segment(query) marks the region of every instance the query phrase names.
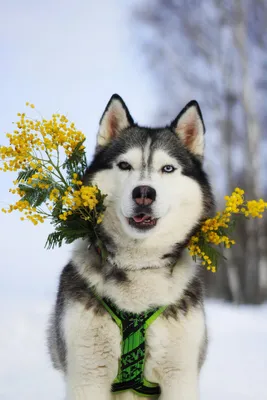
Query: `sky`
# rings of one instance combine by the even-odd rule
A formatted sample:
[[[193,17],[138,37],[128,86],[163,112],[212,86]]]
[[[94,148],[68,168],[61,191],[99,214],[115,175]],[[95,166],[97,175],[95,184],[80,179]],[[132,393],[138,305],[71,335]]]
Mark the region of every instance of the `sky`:
[[[98,122],[111,95],[116,92],[122,96],[135,120],[142,124],[153,125],[153,117],[157,109],[158,99],[151,76],[137,47],[129,5],[133,5],[136,1],[112,0],[75,0],[48,0],[44,1],[22,0],[0,1],[0,86],[1,90],[0,101],[1,116],[0,123],[0,144],[6,144],[5,133],[12,131],[17,112],[25,112],[25,101],[31,101],[45,118],[56,112],[67,114],[86,135],[86,147],[89,160],[94,148]],[[5,359],[5,363],[0,363],[0,400],[15,400],[19,398],[30,400],[51,398],[62,399],[62,382],[50,367],[44,344],[46,322],[56,291],[58,274],[70,256],[71,246],[48,251],[43,248],[46,238],[51,231],[49,224],[34,226],[20,220],[18,215],[0,213],[0,313],[2,320],[0,335],[0,358]],[[227,323],[231,324],[235,318],[235,311],[227,321],[227,309],[211,306],[211,323],[219,337],[213,357],[204,375],[203,391],[213,399],[222,382],[213,374],[213,383],[209,385],[209,376],[215,368],[225,367],[227,380],[227,366],[222,360],[224,354],[230,354],[220,348],[224,345],[223,337]],[[239,370],[237,392],[234,400],[252,399],[257,392],[257,400],[264,400],[261,384],[265,349],[262,338],[267,332],[266,326],[257,329],[257,325],[253,325],[253,335],[260,334],[256,354],[261,363],[256,367],[252,356],[254,373],[251,388],[246,389],[247,397],[240,388],[243,375],[249,377],[250,370],[244,367],[244,358],[234,357]],[[14,177],[9,173],[0,173],[0,209],[12,201],[13,196],[9,194],[8,190]],[[252,345],[244,335],[240,353],[244,354],[246,347]],[[246,330],[254,311],[248,311],[248,319],[244,318]],[[224,329],[219,331],[219,319],[223,314]],[[259,324],[263,320],[261,311],[257,311]],[[254,383],[260,391],[252,390]],[[254,354],[253,345],[248,354]],[[236,323],[239,336],[241,331]]]
[[[87,135],[86,146],[89,160],[93,151],[99,120],[109,99],[113,93],[118,93],[123,97],[133,116],[139,123],[150,124],[156,106],[156,102],[149,76],[144,70],[142,56],[137,52],[134,40],[130,13],[121,0],[80,1],[51,1],[39,2],[28,0],[18,1],[12,0],[7,2],[0,2],[0,43],[1,59],[0,70],[1,144],[6,144],[5,133],[12,131],[17,112],[26,111],[25,101],[34,103],[39,113],[48,117],[56,111],[65,114]],[[46,224],[35,227],[19,220],[19,215],[5,215],[0,212],[0,250],[5,255],[5,261],[1,263],[2,278],[0,282],[1,292],[11,293],[10,286],[27,297],[41,291],[44,294],[51,289],[51,280],[69,256],[69,247],[59,251],[47,251],[43,249],[46,237],[51,230],[50,226]],[[0,176],[0,208],[5,207],[14,197],[7,192],[14,177],[9,172]],[[37,286],[41,278],[42,285]]]

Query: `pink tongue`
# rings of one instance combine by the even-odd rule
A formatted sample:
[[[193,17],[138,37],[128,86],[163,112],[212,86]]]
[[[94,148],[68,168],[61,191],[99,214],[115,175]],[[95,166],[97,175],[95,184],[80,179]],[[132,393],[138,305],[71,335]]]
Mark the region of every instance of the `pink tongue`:
[[[146,215],[138,216],[139,215],[133,217],[133,218],[135,222],[139,223],[145,221],[145,220],[150,218],[150,217]]]

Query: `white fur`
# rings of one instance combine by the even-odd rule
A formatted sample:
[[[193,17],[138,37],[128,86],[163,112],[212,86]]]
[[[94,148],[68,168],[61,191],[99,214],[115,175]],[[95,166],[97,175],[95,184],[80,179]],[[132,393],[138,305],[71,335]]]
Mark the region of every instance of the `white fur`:
[[[93,313],[92,309],[87,310],[81,303],[69,303],[63,321],[63,328],[68,349],[67,394],[67,400],[89,400],[93,399],[102,400],[112,399],[121,400],[136,400],[140,398],[130,392],[114,396],[110,394],[110,387],[117,374],[118,360],[120,353],[120,345],[121,337],[118,327],[112,320],[109,314],[98,316]],[[185,316],[181,315],[178,320],[159,317],[148,329],[147,336],[147,359],[145,367],[145,377],[150,381],[159,383],[162,390],[161,400],[198,400],[198,361],[199,353],[204,336],[205,326],[203,313],[201,309],[195,308]],[[153,281],[149,289],[152,289]],[[143,285],[146,280],[144,276]]]
[[[161,256],[170,251],[173,243],[182,242],[202,213],[203,209],[203,195],[199,184],[194,180],[182,174],[182,166],[165,152],[158,150],[154,153],[151,171],[147,171],[148,177],[143,180],[142,157],[142,150],[134,147],[115,161],[112,169],[99,172],[95,175],[93,183],[98,185],[108,196],[106,200],[107,208],[103,223],[106,231],[110,233],[119,250],[115,259],[116,263],[124,269],[133,269],[154,266],[162,267],[163,263]],[[157,225],[149,231],[141,232],[130,226],[127,219],[133,215],[134,203],[132,197],[132,191],[137,186],[146,184],[153,187],[156,191],[156,199],[152,206],[153,214],[158,220]],[[126,161],[134,168],[129,171],[121,171],[116,165],[121,161]],[[169,163],[176,168],[175,172],[168,174],[161,173],[161,168]],[[138,246],[138,253],[135,251]]]
[[[101,275],[96,272],[95,268],[92,268],[92,256],[88,253],[93,253],[94,249],[88,251],[86,241],[80,241],[73,254],[72,261],[87,282],[95,287],[100,296],[109,296],[120,308],[131,312],[138,313],[142,312],[153,306],[159,306],[173,304],[182,297],[183,292],[188,283],[193,277],[196,271],[196,267],[193,263],[191,258],[188,252],[185,253],[173,269],[172,273],[167,269],[158,267],[144,270],[132,270],[128,271],[129,283],[120,285],[111,280],[104,280]]]
[[[67,374],[67,400],[88,400],[92,399],[105,400],[110,398],[110,387],[117,374],[118,359],[120,355],[120,335],[119,328],[113,322],[108,313],[100,317],[93,314],[92,310],[86,310],[84,305],[77,302],[68,305],[63,321],[63,328],[67,349],[67,363],[68,367]]]

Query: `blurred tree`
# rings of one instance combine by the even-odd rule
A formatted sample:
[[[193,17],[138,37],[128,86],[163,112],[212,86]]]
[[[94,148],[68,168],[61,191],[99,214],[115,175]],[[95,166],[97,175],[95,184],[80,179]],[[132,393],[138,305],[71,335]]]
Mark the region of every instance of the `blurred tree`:
[[[170,0],[146,0],[136,9],[135,16],[139,26],[139,39],[149,64],[149,71],[154,73],[161,100],[160,107],[162,111],[156,123],[173,117],[182,106],[193,97],[200,101],[206,123],[216,134],[209,134],[207,154],[211,164],[206,167],[210,170],[219,200],[224,194],[231,192],[237,185],[244,188],[248,198],[259,198],[266,190],[266,179],[263,172],[266,171],[266,133],[263,128],[267,118],[267,109],[262,106],[262,99],[266,96],[267,82],[263,71],[267,69],[267,4],[266,0]],[[232,301],[246,303],[259,303],[266,297],[267,287],[266,221],[243,221],[236,232],[238,245],[226,254],[228,260],[221,267],[215,277],[205,273],[210,295]],[[261,277],[265,277],[265,283],[261,284]],[[218,200],[218,207],[223,204]]]

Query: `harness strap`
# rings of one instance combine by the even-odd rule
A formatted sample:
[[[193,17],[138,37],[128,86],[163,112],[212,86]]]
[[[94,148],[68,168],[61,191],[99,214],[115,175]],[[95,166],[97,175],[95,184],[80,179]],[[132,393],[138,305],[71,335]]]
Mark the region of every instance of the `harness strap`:
[[[119,363],[118,374],[112,385],[112,392],[119,392],[127,390],[131,390],[141,396],[160,396],[160,387],[158,384],[147,381],[144,376],[145,356],[146,334],[147,329],[166,308],[166,306],[155,308],[139,314],[132,313],[120,310],[118,307],[107,298],[102,298],[94,292],[93,293],[109,313],[118,326],[119,326],[122,338],[121,345],[121,356]]]

